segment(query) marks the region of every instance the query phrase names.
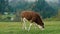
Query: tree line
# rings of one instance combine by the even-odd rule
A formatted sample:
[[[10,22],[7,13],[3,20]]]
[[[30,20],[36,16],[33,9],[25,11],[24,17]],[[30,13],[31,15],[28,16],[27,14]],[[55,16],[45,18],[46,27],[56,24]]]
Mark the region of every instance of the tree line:
[[[25,10],[32,10],[41,14],[42,18],[49,18],[57,15],[58,13],[58,9],[54,8],[53,8],[46,2],[44,1],[46,0],[40,0],[33,2],[30,3],[23,0],[18,1],[16,0],[8,1],[10,0],[0,0],[0,14],[4,14],[4,12],[6,12],[10,14],[12,13],[13,14],[17,14],[22,11]],[[16,2],[17,2],[17,3],[16,4]]]

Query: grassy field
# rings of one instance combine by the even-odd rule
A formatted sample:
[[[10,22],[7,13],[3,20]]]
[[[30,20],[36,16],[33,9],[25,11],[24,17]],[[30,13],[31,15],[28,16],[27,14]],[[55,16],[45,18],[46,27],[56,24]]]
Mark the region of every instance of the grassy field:
[[[37,29],[34,29],[35,26],[32,26],[31,30],[28,32],[26,30],[22,30],[21,26],[22,28],[22,24],[19,22],[0,22],[0,34],[60,34],[60,21],[46,21],[44,22],[45,24],[45,29],[46,30],[42,31],[37,27]]]

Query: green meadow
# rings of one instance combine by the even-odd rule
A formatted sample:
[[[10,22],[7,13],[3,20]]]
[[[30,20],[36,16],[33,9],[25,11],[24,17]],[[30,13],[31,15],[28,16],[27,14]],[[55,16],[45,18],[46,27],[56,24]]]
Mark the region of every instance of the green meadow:
[[[36,26],[32,26],[30,31],[29,32],[23,29],[22,30],[22,26],[21,22],[0,22],[0,34],[60,34],[60,21],[44,21],[45,26],[45,30],[43,31],[41,31],[37,26],[36,30],[34,27]],[[27,25],[27,27],[28,27],[28,26]]]

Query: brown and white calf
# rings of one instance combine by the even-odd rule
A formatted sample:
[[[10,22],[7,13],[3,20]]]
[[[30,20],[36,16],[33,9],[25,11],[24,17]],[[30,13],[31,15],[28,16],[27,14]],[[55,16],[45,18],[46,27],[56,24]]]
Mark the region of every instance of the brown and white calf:
[[[31,22],[29,27],[28,30],[29,32],[31,25],[32,27],[33,22],[35,22],[38,27],[42,30],[44,30],[44,24],[39,14],[35,12],[31,11],[22,11],[21,13],[21,17],[23,21],[23,26],[26,30],[27,29],[26,24],[26,20],[30,21]]]

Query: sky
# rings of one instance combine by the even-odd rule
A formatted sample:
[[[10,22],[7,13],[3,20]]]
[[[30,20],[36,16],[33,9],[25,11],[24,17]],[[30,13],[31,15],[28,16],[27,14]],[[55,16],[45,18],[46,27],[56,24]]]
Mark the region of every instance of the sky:
[[[58,3],[59,0],[44,0],[49,3],[50,2],[54,3]]]
[[[32,1],[33,2],[37,0],[24,0],[27,1],[31,2]]]
[[[39,0],[26,0],[29,2],[34,2]]]
[[[59,2],[59,0],[44,0],[48,3],[50,3],[50,2],[58,4]],[[39,0],[24,0],[28,2],[34,2]],[[11,1],[13,0],[9,0],[9,2]]]
[[[11,1],[13,0],[8,0]]]
[[[58,9],[59,0],[45,0],[50,6],[54,8],[55,7],[57,7]]]
[[[44,0],[47,2],[51,2],[58,3],[58,0]],[[39,1],[37,0],[26,0],[24,1],[32,2]],[[13,0],[8,0],[11,1]]]

